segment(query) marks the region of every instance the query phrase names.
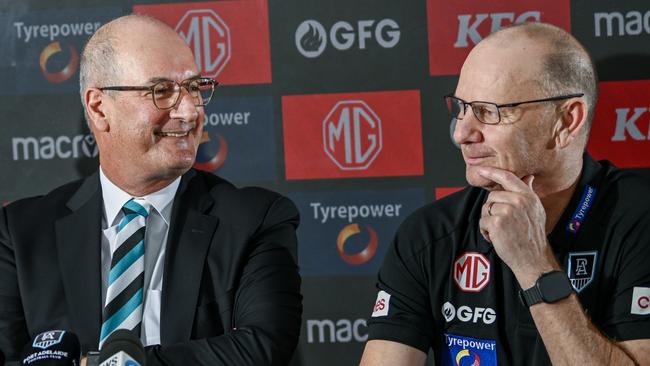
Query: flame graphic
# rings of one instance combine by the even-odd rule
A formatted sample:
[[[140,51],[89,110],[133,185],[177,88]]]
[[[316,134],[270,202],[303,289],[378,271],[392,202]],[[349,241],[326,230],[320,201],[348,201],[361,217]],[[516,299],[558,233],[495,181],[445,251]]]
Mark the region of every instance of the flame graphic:
[[[45,78],[49,81],[55,83],[60,83],[69,79],[77,70],[79,63],[79,56],[77,50],[73,45],[69,45],[70,59],[67,65],[63,69],[58,72],[49,72],[46,67],[47,60],[53,55],[62,51],[59,40],[51,43],[41,51],[39,60],[40,68]]]
[[[195,161],[194,168],[201,170],[212,172],[218,170],[224,163],[227,157],[228,153],[228,144],[224,137],[220,134],[216,136],[219,142],[219,151],[213,158],[206,162],[201,162]],[[211,141],[207,131],[204,131],[202,137],[201,144]]]
[[[300,43],[303,49],[308,52],[315,52],[319,50],[319,48],[323,42],[323,39],[313,24],[309,24],[309,29],[301,38]]]
[[[346,254],[344,249],[345,243],[348,238],[361,232],[358,224],[354,223],[345,226],[340,232],[337,239],[337,249],[342,259],[347,263],[353,265],[358,265],[366,263],[375,255],[378,245],[378,238],[375,230],[370,226],[366,224],[366,228],[369,234],[370,238],[364,250],[355,254]]]

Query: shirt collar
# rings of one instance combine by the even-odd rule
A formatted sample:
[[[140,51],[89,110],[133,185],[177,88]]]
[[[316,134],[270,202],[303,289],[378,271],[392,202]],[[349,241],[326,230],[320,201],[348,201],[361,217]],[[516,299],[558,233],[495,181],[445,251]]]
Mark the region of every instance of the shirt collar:
[[[134,197],[124,191],[107,178],[100,165],[100,182],[102,190],[102,194],[105,218],[108,226],[113,226],[117,224],[116,220],[124,204]],[[172,202],[180,183],[181,177],[177,177],[172,183],[158,191],[152,193],[139,198],[143,198],[152,205],[161,216],[168,226],[171,218],[171,210],[167,210],[168,205]]]

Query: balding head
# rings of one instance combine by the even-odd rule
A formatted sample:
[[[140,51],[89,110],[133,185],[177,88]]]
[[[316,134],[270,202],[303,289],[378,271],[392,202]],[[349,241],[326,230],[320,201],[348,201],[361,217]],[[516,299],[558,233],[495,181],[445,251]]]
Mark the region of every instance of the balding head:
[[[534,82],[540,86],[546,97],[576,93],[583,93],[588,107],[587,122],[585,132],[589,131],[593,117],[598,94],[597,77],[593,62],[588,52],[571,34],[560,28],[549,24],[528,22],[504,28],[486,37],[478,46],[485,47],[493,47],[502,49],[519,45],[525,45],[527,53],[531,55],[527,60],[531,60],[532,64],[523,63],[519,66],[535,70],[531,74]]]
[[[123,56],[132,48],[138,48],[147,47],[151,39],[157,39],[179,43],[183,42],[176,32],[160,20],[146,15],[136,14],[131,14],[116,19],[100,27],[87,42],[81,55],[80,68],[80,93],[85,110],[86,106],[83,102],[85,90],[90,87],[100,87],[120,84],[119,72],[129,60]]]

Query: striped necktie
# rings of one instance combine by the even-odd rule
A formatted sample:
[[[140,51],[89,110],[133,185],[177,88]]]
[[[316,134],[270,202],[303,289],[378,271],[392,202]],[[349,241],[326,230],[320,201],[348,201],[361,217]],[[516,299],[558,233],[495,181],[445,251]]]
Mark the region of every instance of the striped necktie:
[[[131,199],[122,207],[123,217],[119,223],[117,230],[115,250],[112,254],[110,271],[108,277],[108,285],[103,314],[103,322],[100,337],[100,347],[108,336],[117,329],[126,329],[131,330],[139,337],[142,319],[144,278],[145,228],[146,219],[149,214],[150,205],[142,199]]]

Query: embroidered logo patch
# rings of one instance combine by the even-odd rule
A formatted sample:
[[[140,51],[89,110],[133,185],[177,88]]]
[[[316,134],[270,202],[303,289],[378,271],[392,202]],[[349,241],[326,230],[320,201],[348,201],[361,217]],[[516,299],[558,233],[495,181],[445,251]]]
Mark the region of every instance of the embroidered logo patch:
[[[375,303],[371,317],[387,316],[388,314],[390,299],[391,295],[382,290],[378,292],[377,299]]]
[[[642,315],[646,315],[650,314],[650,288],[646,287],[634,287],[633,291],[631,309],[632,314]]]
[[[596,193],[596,189],[588,185],[586,185],[581,198],[577,206],[576,210],[572,216],[566,228],[570,233],[576,234],[583,222],[595,198]]]
[[[442,353],[442,365],[447,366],[497,366],[496,341],[492,340],[485,340],[450,334],[445,334],[446,347],[443,347]]]
[[[589,252],[575,252],[569,253],[567,271],[568,277],[572,285],[576,292],[580,292],[593,281],[595,273],[597,254],[596,250]]]
[[[46,349],[56,344],[60,343],[65,331],[61,330],[55,330],[51,331],[47,331],[40,334],[35,338],[33,343],[33,347],[37,348]]]

